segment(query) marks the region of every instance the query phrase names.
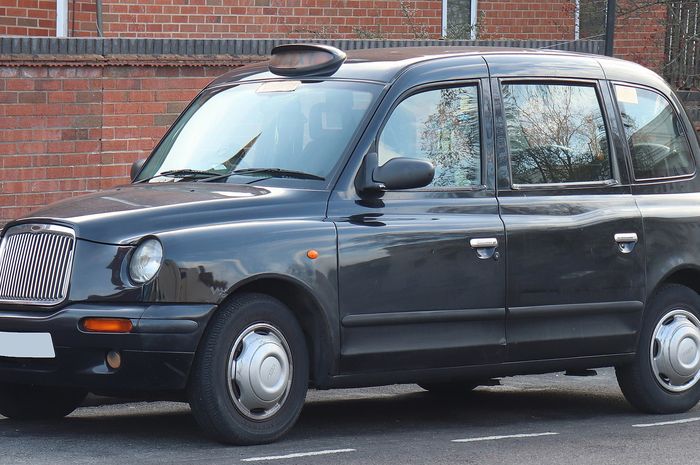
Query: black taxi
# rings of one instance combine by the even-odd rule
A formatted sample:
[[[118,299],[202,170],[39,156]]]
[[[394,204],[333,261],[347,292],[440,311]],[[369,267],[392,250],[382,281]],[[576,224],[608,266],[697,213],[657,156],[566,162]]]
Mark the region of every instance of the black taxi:
[[[639,410],[656,413],[684,412],[700,400],[700,181],[696,175],[700,148],[689,119],[669,86],[653,72],[630,62],[598,56],[539,50],[437,47],[370,50],[346,53],[326,45],[294,44],[276,47],[268,63],[241,68],[216,79],[192,101],[147,159],[134,163],[130,185],[58,202],[4,226],[0,248],[0,414],[16,420],[65,416],[89,393],[187,400],[197,421],[208,434],[224,443],[247,444],[273,441],[290,429],[301,412],[308,387],[320,389],[416,382],[428,391],[457,396],[504,376],[614,366],[623,394]]]

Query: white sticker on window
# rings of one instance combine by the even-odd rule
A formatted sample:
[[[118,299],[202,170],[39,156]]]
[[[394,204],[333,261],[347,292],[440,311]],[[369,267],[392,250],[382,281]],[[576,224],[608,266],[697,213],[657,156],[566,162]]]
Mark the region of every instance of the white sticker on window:
[[[301,85],[301,81],[277,81],[271,82],[264,83],[259,86],[256,91],[257,93],[280,92],[293,92]]]
[[[622,103],[634,104],[638,104],[637,89],[630,87],[620,86],[616,86],[617,100]]]

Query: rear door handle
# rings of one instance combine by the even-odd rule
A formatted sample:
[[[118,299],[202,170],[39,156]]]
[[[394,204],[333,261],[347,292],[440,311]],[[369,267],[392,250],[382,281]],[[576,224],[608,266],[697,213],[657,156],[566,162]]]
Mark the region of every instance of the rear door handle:
[[[638,241],[638,237],[636,233],[618,233],[614,235],[614,240],[618,245],[620,252],[624,253],[628,253],[632,252],[635,246]]]
[[[498,246],[498,240],[495,238],[474,238],[469,241],[471,247],[475,250],[478,258],[481,259],[498,258],[498,253],[495,251]]]

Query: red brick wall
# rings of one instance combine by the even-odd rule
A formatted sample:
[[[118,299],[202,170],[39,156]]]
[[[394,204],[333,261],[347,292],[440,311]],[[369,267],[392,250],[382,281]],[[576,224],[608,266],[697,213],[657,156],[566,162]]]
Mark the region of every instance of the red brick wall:
[[[616,57],[636,62],[657,71],[661,70],[665,61],[665,54],[664,45],[666,34],[667,7],[663,4],[659,4],[657,0],[619,0],[618,5],[618,11],[615,32],[615,40],[614,53]]]
[[[479,34],[479,39],[529,39],[552,40],[573,40],[575,32],[575,0],[557,0],[539,1],[517,0],[479,0],[478,4]]]
[[[107,37],[233,38],[382,38],[386,39],[439,38],[441,33],[441,1],[401,0],[171,0],[103,0],[103,33]],[[479,38],[484,39],[520,39],[573,40],[575,0],[479,0],[478,8]],[[658,70],[663,65],[666,7],[655,0],[619,0],[615,54]],[[42,36],[55,35],[55,0],[0,0],[0,35]],[[69,4],[69,31],[72,36],[96,36],[95,0],[72,0]]]
[[[69,5],[68,26],[69,36],[76,37],[94,37],[98,36],[97,32],[96,17],[96,2],[93,0],[70,0]],[[104,4],[107,3],[103,1],[103,16],[104,14]]]
[[[441,1],[409,0],[317,0],[313,1],[291,0],[152,0],[148,2],[136,0],[103,0],[103,32],[105,37],[235,38],[354,38],[417,39],[438,38],[441,33]],[[0,0],[0,35],[40,36],[55,35],[55,0]],[[68,28],[71,36],[96,36],[96,8],[94,0],[72,0],[69,4],[69,17]]]
[[[37,207],[63,198],[127,182],[130,163],[147,155],[182,108],[208,81],[228,70],[223,67],[192,66],[186,67],[162,66],[50,67],[0,67],[0,224],[25,214]]]
[[[55,35],[55,0],[0,0],[0,35],[39,36],[51,36]]]
[[[392,0],[386,1],[352,0],[318,0],[312,1],[290,0],[161,0],[146,2],[135,0],[103,0],[104,36],[109,37],[227,38],[348,38],[369,37],[391,39],[416,38],[438,38],[441,33],[441,1]],[[75,36],[95,36],[94,0],[76,0],[75,22],[69,25]]]
[[[575,32],[575,0],[526,1],[528,0],[479,0],[479,37],[483,39],[532,39],[555,40],[573,40]],[[636,62],[660,72],[664,63],[664,43],[666,31],[667,7],[656,0],[619,0],[615,33],[615,56]]]

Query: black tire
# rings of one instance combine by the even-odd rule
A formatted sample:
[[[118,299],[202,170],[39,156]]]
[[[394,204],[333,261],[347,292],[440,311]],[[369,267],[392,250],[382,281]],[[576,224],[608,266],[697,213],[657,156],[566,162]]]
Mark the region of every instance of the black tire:
[[[442,382],[418,383],[418,386],[426,390],[431,394],[442,396],[444,395],[455,396],[463,396],[472,392],[477,387],[481,385],[477,382],[472,380],[453,380],[455,381]]]
[[[238,296],[220,309],[209,324],[198,349],[190,377],[188,392],[189,401],[194,417],[205,433],[224,444],[246,445],[269,443],[281,437],[294,425],[303,407],[309,380],[309,358],[305,337],[293,313],[283,303],[267,295],[250,293]],[[233,346],[246,330],[258,324],[270,325],[281,334],[286,342],[291,360],[291,381],[285,398],[270,417],[262,419],[250,419],[234,402],[235,393],[230,395],[228,377],[229,357],[233,357]]]
[[[0,384],[0,414],[11,419],[23,421],[32,420],[49,420],[63,418],[75,410],[82,402],[88,393],[83,390],[70,388],[9,384]]]
[[[625,397],[634,407],[643,412],[655,414],[668,414],[685,412],[694,407],[700,399],[700,382],[682,392],[673,392],[663,387],[657,379],[652,366],[651,346],[654,332],[660,321],[665,320],[670,311],[678,310],[684,310],[693,314],[700,319],[700,296],[694,291],[684,286],[675,284],[669,284],[660,288],[650,300],[646,307],[635,360],[628,364],[616,367],[616,374],[620,388]]]

